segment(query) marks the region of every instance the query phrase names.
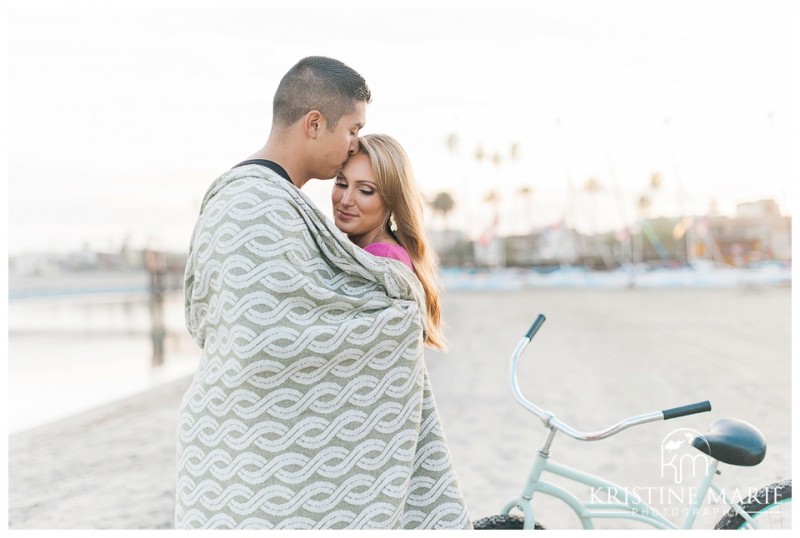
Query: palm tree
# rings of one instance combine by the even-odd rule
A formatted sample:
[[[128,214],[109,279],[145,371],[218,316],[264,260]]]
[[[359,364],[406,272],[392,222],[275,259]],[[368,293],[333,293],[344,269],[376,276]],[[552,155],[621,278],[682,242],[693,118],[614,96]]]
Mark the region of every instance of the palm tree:
[[[495,190],[490,190],[484,197],[484,201],[491,206],[492,210],[492,222],[490,226],[491,231],[492,234],[496,233],[496,229],[499,221],[499,206],[501,199],[499,193]]]
[[[595,233],[594,224],[595,226],[594,207],[595,195],[603,190],[603,185],[594,177],[590,177],[583,186],[583,190],[589,198],[589,206],[586,212],[589,218],[589,224],[592,228],[592,233]]]
[[[590,177],[586,182],[584,186],[584,190],[591,196],[601,191],[602,187],[601,183],[594,177]]]
[[[647,208],[648,212],[652,209],[655,200],[659,197],[658,192],[662,187],[663,182],[662,180],[662,176],[658,171],[651,173],[650,179],[648,183],[649,193],[648,206]]]
[[[649,185],[651,190],[655,191],[659,189],[662,185],[662,175],[658,172],[652,172]]]
[[[532,227],[532,197],[534,190],[529,186],[525,185],[516,190],[519,197],[523,204],[525,218],[526,233],[531,233]]]
[[[594,177],[589,177],[583,187],[584,192],[588,195],[588,207],[586,211],[593,234],[595,231],[595,196],[603,190],[602,184]]]
[[[484,200],[487,203],[492,207],[492,221],[490,225],[490,234],[493,235],[497,233],[497,229],[499,222],[499,206],[501,199],[499,194],[496,190],[491,190],[485,195]]]
[[[652,203],[650,198],[646,194],[639,197],[638,201],[637,206],[642,217],[646,217],[651,209]]]
[[[638,259],[639,262],[644,262],[644,227],[646,224],[646,219],[650,211],[652,204],[650,197],[646,194],[642,194],[637,201],[637,206],[639,213],[639,217],[636,234],[631,236],[631,240],[633,243],[634,237],[637,239],[638,247],[638,256],[632,256],[634,260]]]
[[[589,177],[584,185],[583,189],[586,193],[588,197],[588,201],[587,214],[592,231],[591,242],[595,244],[595,250],[602,258],[606,268],[611,269],[613,266],[612,254],[608,251],[608,246],[600,241],[596,235],[596,216],[595,212],[596,200],[595,196],[603,190],[603,186],[597,178],[593,177]]]
[[[449,192],[439,192],[434,196],[433,200],[428,203],[434,211],[441,216],[445,223],[445,229],[449,229],[448,222],[448,216],[455,206],[455,202],[452,196]]]
[[[447,136],[446,142],[446,146],[449,152],[454,155],[458,152],[459,144],[459,138],[456,133],[452,133]]]

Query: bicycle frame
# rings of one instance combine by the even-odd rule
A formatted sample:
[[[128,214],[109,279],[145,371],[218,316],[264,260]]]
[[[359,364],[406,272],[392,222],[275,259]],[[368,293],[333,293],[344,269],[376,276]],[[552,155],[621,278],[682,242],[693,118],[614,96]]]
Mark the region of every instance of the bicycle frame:
[[[717,473],[718,461],[710,457],[705,474],[700,480],[694,502],[690,504],[686,517],[679,527],[658,512],[637,495],[614,483],[577,469],[550,461],[550,446],[558,430],[578,440],[591,441],[606,438],[632,426],[658,420],[664,420],[701,412],[710,411],[711,407],[708,401],[637,416],[623,420],[604,430],[590,433],[581,432],[558,420],[555,415],[540,408],[522,396],[517,379],[517,365],[521,353],[545,321],[545,317],[540,314],[517,347],[512,357],[510,373],[510,385],[515,398],[526,409],[540,418],[550,432],[544,445],[538,452],[521,495],[512,499],[503,507],[502,514],[507,515],[514,507],[524,512],[524,529],[533,529],[536,522],[532,505],[533,494],[539,493],[559,499],[570,507],[579,518],[584,529],[594,529],[593,519],[625,519],[641,522],[659,529],[691,529],[710,489],[717,494],[752,526],[756,526],[753,520],[737,502],[727,496],[713,481]],[[608,496],[609,501],[613,498],[616,502],[583,502],[567,489],[541,479],[546,472],[592,488],[594,492],[602,492]]]
[[[688,508],[688,512],[681,526],[676,525],[658,512],[633,492],[614,483],[577,469],[550,461],[548,453],[540,450],[529,474],[527,482],[521,495],[508,501],[500,513],[507,514],[515,507],[523,512],[526,529],[534,527],[535,517],[532,500],[536,493],[550,496],[559,499],[571,508],[580,520],[584,529],[594,529],[593,519],[625,519],[641,522],[660,529],[691,529],[702,504],[710,490],[715,491],[729,505],[751,522],[750,517],[712,481],[717,472],[718,461],[711,459],[705,474],[698,485],[696,499]],[[567,489],[542,479],[543,473],[549,473],[592,488],[594,496],[601,493],[618,502],[583,502]]]

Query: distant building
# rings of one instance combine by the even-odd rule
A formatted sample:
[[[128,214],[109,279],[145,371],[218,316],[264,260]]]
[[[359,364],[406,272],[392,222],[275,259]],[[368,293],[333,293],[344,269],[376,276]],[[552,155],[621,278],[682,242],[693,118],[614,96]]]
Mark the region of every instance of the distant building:
[[[781,215],[778,204],[772,199],[740,204],[734,217],[712,216],[698,216],[690,218],[662,217],[642,221],[622,233],[609,233],[587,236],[578,233],[561,222],[554,225],[534,230],[530,234],[495,238],[491,245],[475,245],[475,265],[482,266],[501,265],[511,267],[525,267],[563,265],[582,265],[599,269],[612,269],[624,263],[632,262],[676,266],[701,258],[740,266],[765,260],[791,260],[791,217]]]
[[[432,247],[438,256],[440,265],[447,267],[462,267],[474,265],[474,257],[472,243],[463,231],[459,230],[433,230],[429,232]]]
[[[505,257],[507,266],[533,266],[572,265],[578,262],[585,248],[585,238],[574,230],[567,227],[563,221],[554,225],[538,229],[527,235],[510,236],[505,238]]]
[[[726,263],[739,266],[764,260],[791,260],[791,217],[781,215],[778,204],[773,200],[761,200],[761,201],[738,204],[735,217],[713,217],[709,219],[709,234],[715,241],[718,255]]]
[[[716,216],[708,218],[706,229],[700,228],[695,247],[695,256],[708,258],[721,258],[719,261],[738,266],[765,260],[792,260],[792,218],[781,215],[778,204],[773,200],[761,200],[756,202],[750,202],[737,205],[735,217]]]

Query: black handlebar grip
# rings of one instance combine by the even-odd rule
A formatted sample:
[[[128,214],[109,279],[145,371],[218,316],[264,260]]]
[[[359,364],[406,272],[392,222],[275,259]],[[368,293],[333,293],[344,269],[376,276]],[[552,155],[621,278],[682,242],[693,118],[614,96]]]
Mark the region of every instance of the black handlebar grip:
[[[705,401],[703,402],[695,403],[662,411],[664,419],[665,420],[698,413],[711,411],[711,405],[709,401]]]
[[[539,314],[527,332],[525,337],[531,340],[534,336],[546,319],[543,314]]]

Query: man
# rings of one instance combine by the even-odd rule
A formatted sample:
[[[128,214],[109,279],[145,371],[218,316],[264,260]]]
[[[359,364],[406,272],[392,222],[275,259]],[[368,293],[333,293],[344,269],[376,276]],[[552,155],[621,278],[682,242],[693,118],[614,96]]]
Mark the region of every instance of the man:
[[[351,243],[299,189],[311,178],[334,178],[356,146],[371,95],[362,77],[336,59],[312,57],[301,60],[282,79],[274,97],[272,130],[263,148],[216,180],[206,194],[192,238],[185,276],[186,324],[202,351],[198,371],[180,406],[177,447],[176,528],[254,528],[273,529],[350,528],[471,528],[442,432],[422,355],[425,303],[420,282],[397,261],[374,257]]]

